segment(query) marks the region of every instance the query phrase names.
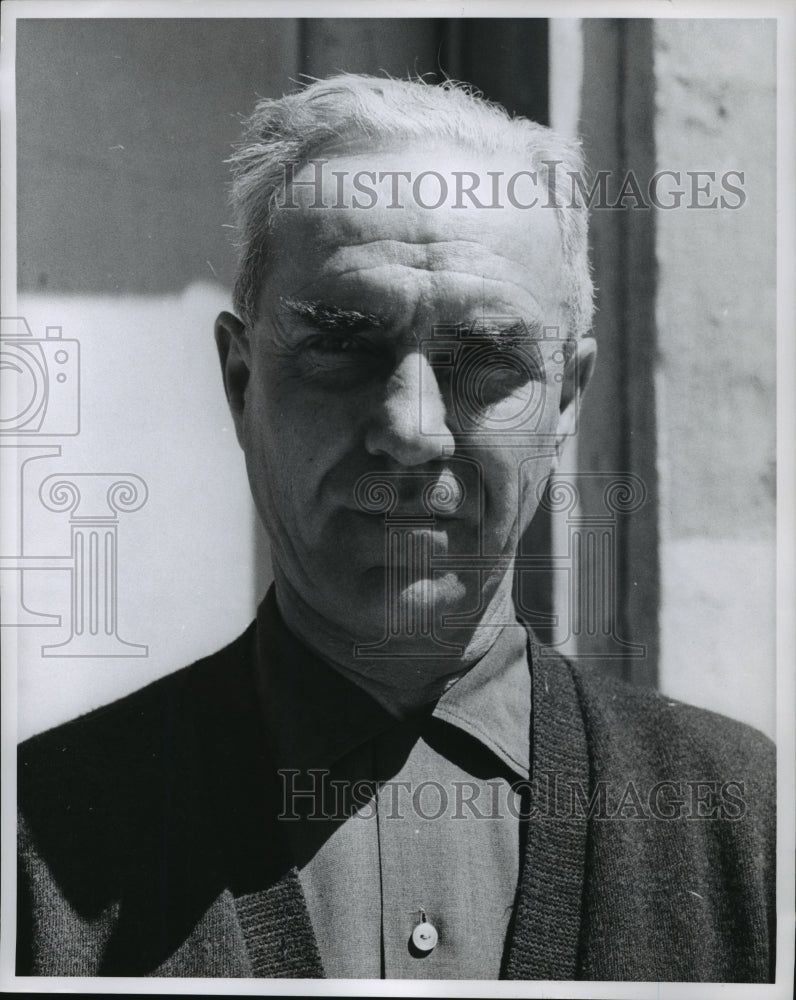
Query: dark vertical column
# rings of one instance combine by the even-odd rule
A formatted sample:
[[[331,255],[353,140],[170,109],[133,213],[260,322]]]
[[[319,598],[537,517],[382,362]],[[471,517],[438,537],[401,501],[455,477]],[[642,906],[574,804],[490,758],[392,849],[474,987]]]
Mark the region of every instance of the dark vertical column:
[[[591,657],[603,668],[636,683],[654,684],[657,678],[659,581],[654,365],[655,361],[654,289],[655,285],[654,214],[630,193],[614,208],[626,176],[631,173],[644,197],[654,169],[652,23],[646,20],[585,19],[584,25],[584,78],[581,122],[585,153],[592,175],[608,170],[605,199],[597,188],[591,211],[591,239],[597,300],[595,334],[598,345],[598,362],[579,429],[579,473],[600,472],[596,477],[581,476],[578,489],[585,514],[596,513],[603,507],[606,473],[620,479],[631,472],[643,481],[647,499],[639,509],[617,516],[616,632],[624,641],[644,646],[644,656],[617,659],[601,634],[581,636],[578,653]]]
[[[646,504],[626,519],[623,574],[624,588],[623,599],[625,636],[646,646],[646,659],[627,663],[625,679],[644,684],[656,685],[658,677],[660,585],[657,437],[655,402],[656,333],[655,312],[657,269],[655,246],[655,209],[623,211],[626,257],[623,320],[624,318],[626,367],[625,400],[628,421],[625,448],[627,468],[645,483],[647,494]],[[624,25],[624,54],[623,145],[626,164],[637,174],[644,193],[655,170],[653,44],[653,21],[629,20]]]
[[[374,18],[309,18],[300,20],[300,54],[301,72],[317,77],[329,76],[339,72],[360,73],[379,75],[383,73],[402,78],[411,75],[434,73],[439,69],[439,22],[431,19]]]
[[[460,62],[462,78],[480,89],[488,99],[498,101],[511,113],[527,117],[543,124],[549,124],[549,90],[548,23],[546,19],[533,18],[511,19],[491,18],[487,19],[473,18],[460,22],[461,46]]]

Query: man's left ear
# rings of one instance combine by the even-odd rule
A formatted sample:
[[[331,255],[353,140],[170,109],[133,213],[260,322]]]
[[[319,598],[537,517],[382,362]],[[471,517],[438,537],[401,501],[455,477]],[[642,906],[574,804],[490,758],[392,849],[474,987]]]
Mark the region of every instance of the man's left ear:
[[[565,366],[563,374],[559,417],[556,435],[556,450],[558,451],[563,441],[575,433],[577,428],[577,415],[581,398],[590,379],[595,364],[597,347],[594,339],[590,337],[583,337],[574,342],[574,348]]]

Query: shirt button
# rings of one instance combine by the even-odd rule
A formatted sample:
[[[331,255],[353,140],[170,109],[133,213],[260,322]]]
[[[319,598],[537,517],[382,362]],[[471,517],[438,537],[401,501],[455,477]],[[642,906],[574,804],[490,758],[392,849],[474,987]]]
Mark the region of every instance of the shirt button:
[[[415,947],[420,951],[425,952],[429,952],[434,949],[438,941],[438,933],[435,927],[430,923],[425,921],[418,924],[414,929],[412,933],[412,941]]]

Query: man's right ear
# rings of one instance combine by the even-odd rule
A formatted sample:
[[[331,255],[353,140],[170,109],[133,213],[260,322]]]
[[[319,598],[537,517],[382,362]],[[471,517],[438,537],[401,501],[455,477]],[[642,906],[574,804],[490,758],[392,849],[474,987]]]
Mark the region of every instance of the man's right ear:
[[[221,366],[225,392],[234,423],[239,443],[243,446],[243,418],[245,406],[245,391],[249,380],[251,363],[250,346],[245,327],[241,321],[231,313],[225,311],[220,313],[215,322],[215,338]]]

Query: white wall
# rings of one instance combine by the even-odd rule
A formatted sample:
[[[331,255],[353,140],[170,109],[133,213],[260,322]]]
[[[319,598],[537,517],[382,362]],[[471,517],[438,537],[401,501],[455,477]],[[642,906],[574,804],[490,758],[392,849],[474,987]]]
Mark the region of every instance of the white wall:
[[[65,641],[70,633],[69,572],[61,568],[26,572],[25,602],[34,611],[62,615],[62,627],[30,627],[16,630],[19,644],[19,737],[24,737],[108,701],[227,643],[246,627],[266,586],[268,573],[258,541],[243,461],[226,406],[212,334],[215,313],[228,306],[226,293],[218,287],[199,283],[180,295],[112,298],[20,297],[19,308],[35,336],[43,336],[45,325],[61,325],[64,338],[78,339],[81,351],[80,434],[75,437],[43,437],[40,443],[61,444],[61,455],[29,462],[23,501],[26,556],[57,556],[70,554],[69,512],[49,512],[38,497],[41,481],[53,473],[133,473],[145,480],[149,498],[140,510],[118,515],[118,635],[126,641],[149,646],[145,657],[42,657],[41,647]]]

